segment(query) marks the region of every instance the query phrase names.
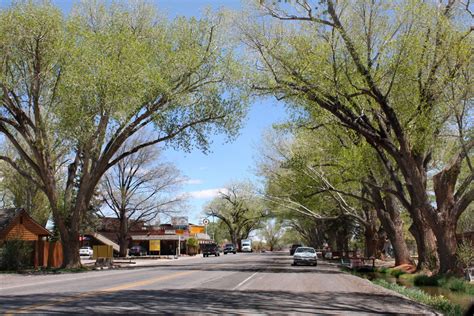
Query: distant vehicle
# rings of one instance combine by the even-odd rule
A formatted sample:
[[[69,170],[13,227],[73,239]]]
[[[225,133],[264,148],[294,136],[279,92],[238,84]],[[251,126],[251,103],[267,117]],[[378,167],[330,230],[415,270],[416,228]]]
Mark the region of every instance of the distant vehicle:
[[[201,244],[201,248],[203,255],[203,257],[208,257],[209,255],[220,256],[220,249],[217,244],[213,243],[209,244]]]
[[[93,255],[93,250],[92,248],[88,246],[84,246],[79,249],[79,255],[81,256],[85,256],[92,257]]]
[[[236,254],[236,248],[234,244],[225,244],[223,251],[224,255],[228,254],[226,253],[231,253]]]
[[[136,246],[132,246],[129,250],[129,255],[132,256],[143,256],[147,255],[147,250],[143,247],[139,245],[134,245]]]
[[[300,247],[304,246],[300,244],[293,244],[290,249],[290,256],[294,255],[295,250],[299,247]]]
[[[244,252],[252,252],[252,241],[249,239],[245,239],[241,241],[241,251]]]
[[[293,260],[293,265],[303,264],[307,264],[317,266],[317,255],[315,249],[311,247],[297,247],[294,253]]]

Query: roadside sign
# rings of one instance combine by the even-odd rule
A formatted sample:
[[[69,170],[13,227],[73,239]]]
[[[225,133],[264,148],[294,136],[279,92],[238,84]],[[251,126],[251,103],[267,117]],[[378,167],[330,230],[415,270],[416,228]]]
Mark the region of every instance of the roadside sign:
[[[195,235],[201,233],[205,233],[205,229],[204,226],[190,226],[189,231],[189,232],[191,235]]]
[[[113,247],[109,245],[94,245],[93,248],[93,257],[94,259],[103,258],[112,258],[113,256]]]
[[[207,226],[209,223],[209,218],[208,220],[207,218],[203,220],[203,224]]]
[[[150,240],[149,243],[150,251],[160,251],[160,240]]]

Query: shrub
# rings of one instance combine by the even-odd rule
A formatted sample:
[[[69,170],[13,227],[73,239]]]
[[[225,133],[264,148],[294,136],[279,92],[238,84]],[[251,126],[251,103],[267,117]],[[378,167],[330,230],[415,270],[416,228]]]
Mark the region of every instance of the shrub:
[[[195,238],[189,238],[187,241],[187,245],[190,247],[197,247],[198,245],[198,240]]]
[[[437,286],[439,285],[438,280],[438,278],[434,276],[420,275],[416,275],[418,276],[414,277],[414,285],[419,286]]]
[[[470,295],[474,295],[474,284],[468,283],[466,281],[466,287],[465,292]]]
[[[457,251],[457,256],[459,261],[465,269],[467,267],[474,262],[474,243],[471,241],[465,240],[458,246]]]
[[[0,266],[2,270],[15,270],[17,271],[23,269],[32,265],[32,253],[33,249],[31,243],[27,241],[16,239],[5,241],[2,247],[0,262]]]
[[[455,278],[452,278],[448,280],[446,284],[446,287],[453,291],[464,292],[466,289],[466,282],[463,281],[463,280]]]

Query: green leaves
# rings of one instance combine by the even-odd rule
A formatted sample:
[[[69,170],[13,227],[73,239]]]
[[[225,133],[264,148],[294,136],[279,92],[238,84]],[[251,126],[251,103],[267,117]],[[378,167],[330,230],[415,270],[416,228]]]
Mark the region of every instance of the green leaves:
[[[246,99],[237,83],[241,78],[242,71],[233,55],[231,42],[227,41],[223,32],[226,23],[222,14],[210,15],[201,19],[179,17],[172,21],[157,14],[153,6],[140,2],[134,4],[118,3],[110,4],[100,1],[88,1],[76,5],[72,13],[66,18],[53,6],[46,4],[21,3],[1,12],[1,27],[0,46],[2,50],[1,60],[3,67],[0,79],[21,95],[27,96],[32,88],[31,77],[35,55],[39,53],[41,62],[41,78],[45,80],[40,86],[43,96],[41,106],[50,118],[49,122],[59,137],[74,144],[85,143],[96,136],[99,122],[106,116],[108,137],[130,123],[137,117],[147,111],[153,114],[147,124],[153,123],[158,135],[165,135],[191,123],[196,126],[178,135],[174,144],[188,149],[196,144],[204,150],[209,146],[205,139],[210,133],[221,132],[234,136],[246,111]]]

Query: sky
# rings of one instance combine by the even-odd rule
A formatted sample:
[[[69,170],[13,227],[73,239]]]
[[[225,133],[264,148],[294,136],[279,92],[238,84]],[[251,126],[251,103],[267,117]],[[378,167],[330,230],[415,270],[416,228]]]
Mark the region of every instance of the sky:
[[[168,149],[164,154],[165,159],[174,163],[190,181],[182,189],[190,195],[188,204],[190,208],[186,211],[190,222],[197,223],[203,218],[203,206],[213,198],[228,184],[234,181],[248,180],[255,181],[256,177],[254,173],[256,156],[263,132],[275,123],[281,122],[288,117],[282,104],[273,99],[259,100],[251,104],[249,113],[239,137],[231,143],[224,143],[223,136],[212,137],[213,143],[208,154],[204,154],[196,150],[188,153]],[[203,9],[209,7],[215,9],[222,8],[238,10],[242,7],[241,0],[155,0],[156,5],[167,13],[169,17],[181,15],[188,16],[199,16]]]
[[[165,149],[162,156],[164,162],[172,162],[188,180],[182,187],[183,192],[189,196],[188,205],[181,215],[188,216],[190,222],[198,224],[203,217],[202,207],[228,184],[234,181],[248,180],[255,181],[255,159],[263,132],[267,129],[271,128],[272,124],[284,121],[287,115],[283,105],[275,100],[269,98],[259,100],[252,103],[239,137],[231,143],[225,143],[222,134],[211,138],[212,143],[209,154],[204,154],[197,150],[188,153],[171,149]],[[205,8],[217,9],[221,8],[238,10],[242,7],[241,0],[151,0],[147,1],[156,5],[159,10],[170,18],[178,16],[194,16],[199,17]],[[53,4],[59,7],[66,15],[71,9],[76,0],[52,0]],[[0,0],[0,7],[4,7],[12,2],[9,0]]]

